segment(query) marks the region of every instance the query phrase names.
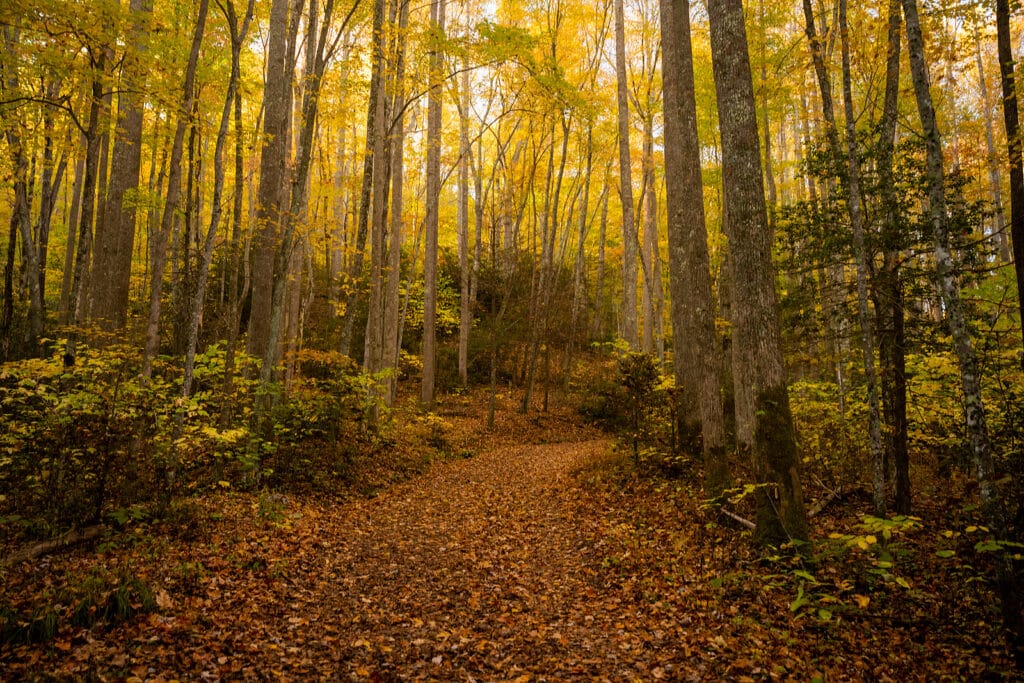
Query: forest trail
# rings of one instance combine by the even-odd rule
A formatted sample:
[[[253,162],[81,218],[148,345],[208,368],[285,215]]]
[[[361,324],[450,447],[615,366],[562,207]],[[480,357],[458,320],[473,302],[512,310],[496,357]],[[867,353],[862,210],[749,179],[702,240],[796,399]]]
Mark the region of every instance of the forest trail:
[[[59,677],[92,674],[127,680],[515,680],[644,680],[670,678],[684,654],[676,628],[658,628],[662,603],[653,605],[631,585],[617,585],[618,565],[608,565],[610,556],[623,550],[607,537],[609,511],[589,493],[579,473],[609,454],[613,441],[570,420],[537,417],[529,434],[500,428],[475,443],[482,448],[475,456],[436,462],[421,475],[384,489],[375,497],[339,502],[270,494],[269,501],[232,493],[209,504],[225,514],[200,522],[192,538],[163,540],[147,551],[124,549],[130,559],[113,560],[157,589],[158,611],[117,627],[58,635],[50,649],[25,647],[9,662],[12,675],[49,672]],[[25,581],[45,580],[46,572],[83,573],[72,556],[42,561]],[[508,443],[522,437],[545,443]]]
[[[572,473],[607,450],[608,440],[504,446],[467,460],[435,466],[426,476],[384,492],[378,499],[351,506],[340,523],[352,530],[325,558],[326,590],[323,607],[310,620],[309,629],[337,628],[343,633],[341,671],[387,679],[395,675],[444,679],[512,679],[528,673],[554,675],[638,675],[631,662],[638,657],[647,660],[642,670],[650,672],[653,652],[644,650],[642,637],[628,631],[629,607],[618,610],[595,605],[598,550],[592,541],[598,525]]]

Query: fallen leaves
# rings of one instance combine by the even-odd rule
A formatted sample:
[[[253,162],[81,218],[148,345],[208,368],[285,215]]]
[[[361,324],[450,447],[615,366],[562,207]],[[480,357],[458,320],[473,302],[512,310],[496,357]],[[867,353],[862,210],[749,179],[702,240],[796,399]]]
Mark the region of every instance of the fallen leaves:
[[[392,486],[374,498],[339,502],[291,495],[277,522],[260,516],[252,496],[226,491],[204,502],[220,516],[204,539],[188,543],[156,534],[100,556],[83,552],[20,565],[3,576],[5,597],[43,595],[55,578],[83,576],[88,567],[102,562],[132,572],[153,588],[157,614],[139,615],[121,626],[61,627],[51,645],[2,645],[0,664],[12,678],[36,674],[71,679],[88,675],[125,680],[258,679],[543,681],[548,680],[852,680],[905,680],[951,676],[974,680],[986,671],[974,665],[982,652],[993,670],[1008,663],[991,645],[991,622],[967,630],[943,623],[941,596],[917,600],[923,626],[888,621],[908,592],[891,585],[874,587],[821,577],[815,578],[860,612],[829,603],[830,620],[798,619],[786,608],[794,598],[736,535],[704,525],[694,496],[683,488],[670,491],[634,478],[607,479],[597,471],[612,458],[611,444],[560,415],[523,423],[534,431],[506,430],[477,440],[475,457],[436,464],[421,477]],[[468,418],[452,417],[451,439],[469,440]]]

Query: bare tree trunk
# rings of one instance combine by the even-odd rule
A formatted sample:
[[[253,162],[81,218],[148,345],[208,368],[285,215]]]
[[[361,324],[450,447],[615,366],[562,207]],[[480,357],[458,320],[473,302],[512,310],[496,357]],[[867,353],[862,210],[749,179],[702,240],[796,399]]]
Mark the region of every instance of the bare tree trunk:
[[[843,96],[846,122],[847,152],[848,169],[847,182],[848,207],[853,235],[861,340],[869,410],[869,439],[872,458],[873,488],[873,501],[876,514],[881,517],[885,515],[886,507],[885,469],[881,430],[880,404],[874,354],[874,336],[867,292],[867,248],[865,244],[865,234],[863,210],[861,200],[859,158],[857,148],[857,137],[852,96],[852,81],[850,60],[849,33],[847,23],[847,0],[839,0],[839,27],[841,38]]]
[[[623,266],[622,330],[624,339],[633,351],[639,347],[639,334],[637,322],[637,259],[638,247],[635,224],[631,172],[628,99],[625,48],[625,34],[623,0],[615,0],[615,39],[619,165],[620,177],[620,196],[622,208]]]
[[[385,366],[394,370],[389,378],[385,400],[388,405],[393,405],[397,394],[397,382],[402,338],[400,289],[401,271],[401,253],[404,236],[403,202],[404,148],[405,125],[404,121],[406,40],[405,36],[409,15],[409,0],[401,0],[398,21],[398,32],[395,49],[397,62],[394,81],[393,116],[393,132],[391,169],[392,179],[390,225],[390,242],[388,246],[388,263],[387,286],[384,315],[385,341]]]
[[[755,418],[752,460],[759,487],[756,537],[762,542],[773,543],[808,539],[808,527],[799,473],[800,466],[783,367],[770,238],[764,194],[755,105],[741,0],[709,0],[708,7],[712,54],[722,143],[723,183],[728,216],[727,227],[733,261],[733,306],[737,310],[734,343],[740,346],[745,376],[752,386],[755,402]]]
[[[876,288],[879,304],[876,308],[880,316],[879,345],[883,401],[887,417],[889,436],[886,443],[887,457],[893,464],[896,476],[894,507],[898,514],[911,514],[911,498],[909,471],[904,315],[902,276],[900,272],[900,251],[903,241],[899,203],[896,191],[893,166],[895,137],[898,120],[898,110],[902,17],[901,0],[890,0],[888,23],[888,54],[886,68],[886,82],[882,120],[880,124],[878,166],[884,216],[881,234],[882,262],[878,275],[879,284]]]
[[[664,57],[663,80],[666,142],[665,151],[669,254],[669,276],[673,330],[673,363],[677,386],[683,390],[676,421],[689,449],[696,446],[696,433],[699,428],[703,448],[706,491],[716,499],[731,484],[725,447],[724,415],[717,361],[717,346],[701,173],[688,0],[661,0],[662,48]]]
[[[87,148],[82,191],[83,196],[79,221],[75,263],[68,303],[68,324],[72,327],[77,327],[82,319],[85,294],[84,289],[92,250],[93,222],[96,207],[97,175],[99,163],[101,137],[99,131],[105,117],[102,73],[105,67],[106,57],[105,52],[92,58],[94,72],[88,129],[86,133]],[[72,364],[76,356],[74,335],[69,335],[65,353],[65,364]],[[65,267],[71,267],[71,263],[66,263]]]
[[[364,369],[373,375],[382,369],[384,345],[384,307],[386,223],[388,200],[388,177],[390,161],[388,154],[386,88],[382,85],[388,81],[384,76],[385,62],[384,16],[386,9],[384,0],[375,0],[373,23],[382,27],[373,42],[373,69],[380,73],[382,86],[377,88],[372,104],[375,108],[373,128],[366,133],[372,139],[371,212],[370,238],[371,248],[370,281],[367,322],[364,338]]]
[[[151,246],[152,268],[149,309],[142,372],[144,378],[151,377],[152,363],[159,346],[159,326],[164,272],[166,264],[166,253],[167,241],[173,226],[180,199],[182,166],[181,161],[183,153],[185,128],[189,125],[195,99],[195,79],[200,49],[205,28],[209,0],[200,0],[199,8],[183,85],[181,106],[179,110],[169,165],[167,193],[159,233]]]
[[[998,54],[1000,66],[1004,120],[1009,168],[1010,212],[1010,227],[1013,257],[1018,293],[1018,309],[1022,323],[1022,335],[1024,335],[1024,272],[1024,161],[1022,161],[1024,144],[1021,138],[1019,114],[1010,31],[1010,9],[1008,0],[996,0],[996,17]],[[1024,354],[1020,360],[1024,366]]]
[[[465,388],[468,384],[468,355],[470,330],[472,323],[472,313],[470,296],[469,211],[469,169],[472,150],[469,139],[469,107],[470,103],[469,82],[469,70],[463,64],[459,109],[460,153],[458,167],[458,198],[457,211],[458,253],[460,269],[460,312],[458,362],[459,383]]]
[[[439,207],[441,185],[440,168],[443,84],[442,47],[435,44],[430,47],[430,89],[428,95],[428,104],[425,231],[424,286],[423,371],[420,398],[421,405],[432,409],[435,399],[436,361],[437,264]],[[431,27],[439,38],[445,34],[445,0],[431,0]]]
[[[994,120],[987,81],[982,56],[981,41],[977,25],[975,23],[973,30],[975,45],[976,68],[978,75],[978,82],[981,99],[981,105],[985,126],[986,154],[993,211],[993,225],[991,230],[998,245],[1000,261],[1007,264],[1012,258],[1002,197],[1001,177],[994,137]]]
[[[287,70],[288,30],[290,22],[298,22],[298,17],[289,17],[290,0],[272,0],[267,42],[266,83],[264,94],[264,111],[256,233],[252,249],[252,286],[247,345],[249,354],[264,358],[270,346],[279,342],[270,336],[271,310],[275,271],[275,255],[280,244],[283,218],[282,207],[287,200],[286,191],[289,110],[291,106],[293,74]]]
[[[997,538],[1005,538],[1008,530],[1005,515],[1005,503],[996,487],[994,466],[981,391],[981,379],[951,254],[946,205],[942,147],[931,96],[923,39],[916,0],[903,0],[911,73],[926,146],[926,171],[929,187],[928,215],[933,231],[935,261],[946,317],[959,365],[964,402],[965,426],[973,456],[983,510],[990,528]],[[1009,557],[997,563],[997,579],[1004,621],[1012,649],[1020,658],[1024,632],[1021,609],[1021,589]],[[1015,145],[1018,154],[1015,174],[1021,174],[1019,141],[1014,130],[1008,132],[1012,155]],[[1021,240],[1014,239],[1014,258],[1022,255],[1023,235]],[[1015,211],[1015,204],[1011,193],[1011,222]],[[1008,76],[1004,70],[1004,88]],[[1004,99],[1004,107],[1011,104]]]
[[[120,329],[126,324],[136,223],[136,205],[126,195],[138,188],[141,160],[144,103],[140,88],[143,84],[143,69],[140,59],[147,49],[148,39],[147,23],[152,12],[152,0],[131,0],[129,8],[132,18],[130,41],[123,67],[123,85],[118,96],[118,117],[104,223],[96,225],[96,255],[93,265],[93,316],[102,325],[110,329]]]

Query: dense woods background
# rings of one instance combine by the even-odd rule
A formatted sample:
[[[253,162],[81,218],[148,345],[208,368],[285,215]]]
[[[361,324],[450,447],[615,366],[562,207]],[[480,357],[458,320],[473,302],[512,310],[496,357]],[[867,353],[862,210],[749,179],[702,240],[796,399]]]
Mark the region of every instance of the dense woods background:
[[[0,529],[8,547],[53,538],[75,527],[169,510],[177,499],[213,489],[340,488],[359,453],[384,457],[401,430],[444,445],[437,397],[478,387],[492,425],[500,392],[514,391],[521,412],[548,411],[550,395],[571,396],[585,416],[619,432],[636,468],[703,480],[703,493],[764,544],[787,547],[810,563],[813,517],[834,501],[861,501],[861,532],[834,536],[872,555],[879,571],[890,576],[889,538],[917,525],[967,541],[936,551],[983,578],[1010,634],[1020,635],[1024,382],[1020,292],[1024,267],[1024,187],[1015,68],[1022,46],[1019,18],[1007,2],[708,0],[497,1],[317,0],[7,0],[0,8],[0,153],[3,278],[0,317]],[[400,419],[402,401],[426,412]]]

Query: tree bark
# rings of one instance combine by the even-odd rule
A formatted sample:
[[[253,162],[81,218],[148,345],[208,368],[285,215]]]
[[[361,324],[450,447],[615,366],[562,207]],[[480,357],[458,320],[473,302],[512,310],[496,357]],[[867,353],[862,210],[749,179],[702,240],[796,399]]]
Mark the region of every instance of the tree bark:
[[[131,0],[129,8],[132,18],[130,41],[122,71],[122,86],[118,96],[118,119],[103,223],[96,226],[96,254],[93,264],[93,317],[106,329],[119,329],[125,326],[127,315],[136,223],[136,205],[130,194],[138,189],[141,161],[144,103],[140,88],[144,85],[145,66],[140,62],[148,47],[148,23],[153,7],[152,0]]]
[[[1007,143],[1007,155],[1009,166],[1010,224],[1013,257],[1018,293],[1018,309],[1022,323],[1022,337],[1024,337],[1024,167],[1017,95],[1015,83],[1015,65],[1011,41],[1009,0],[996,0],[997,47],[1000,67],[1004,121]],[[1024,367],[1024,354],[1020,360]]]
[[[264,95],[264,111],[257,212],[257,223],[252,250],[252,288],[247,344],[250,355],[265,357],[270,345],[279,341],[270,337],[270,322],[275,270],[275,255],[280,244],[282,225],[282,207],[286,200],[287,177],[286,166],[289,114],[292,103],[292,88],[293,74],[287,70],[288,32],[289,21],[297,21],[296,17],[289,17],[290,0],[272,0],[267,43],[266,84]]]
[[[876,515],[883,517],[886,511],[886,476],[881,430],[880,404],[874,353],[874,334],[868,298],[867,283],[868,256],[865,241],[864,213],[861,200],[859,159],[852,90],[849,37],[847,21],[847,0],[839,0],[839,26],[841,41],[842,67],[842,84],[846,125],[847,151],[847,202],[853,236],[861,341],[869,411],[869,439],[872,461],[873,501]]]
[[[615,44],[617,95],[617,119],[620,183],[620,195],[622,210],[623,260],[622,269],[623,284],[622,315],[622,335],[632,351],[639,348],[639,333],[637,321],[637,271],[638,245],[635,224],[631,172],[629,117],[625,48],[625,34],[623,0],[615,0]]]
[[[426,192],[424,279],[423,367],[420,397],[421,406],[432,409],[435,401],[436,355],[437,271],[439,207],[441,185],[440,164],[443,86],[443,76],[442,49],[439,43],[445,33],[445,0],[431,0],[431,28],[437,42],[431,45],[429,55],[430,88],[428,98]]]
[[[722,146],[723,182],[728,219],[728,235],[733,261],[733,306],[737,311],[733,342],[739,346],[745,377],[751,383],[755,402],[754,441],[752,445],[753,466],[759,487],[756,538],[765,543],[808,539],[808,526],[800,479],[800,466],[783,367],[770,238],[765,201],[758,130],[742,4],[741,0],[709,0],[708,7],[712,55]]]
[[[673,366],[677,386],[682,390],[677,422],[688,448],[696,447],[695,435],[699,429],[704,456],[705,487],[711,497],[718,498],[730,484],[725,445],[724,415],[717,361],[717,343],[714,325],[715,311],[712,293],[700,158],[688,0],[661,0],[665,134],[666,198],[668,216],[669,274],[674,353]]]

